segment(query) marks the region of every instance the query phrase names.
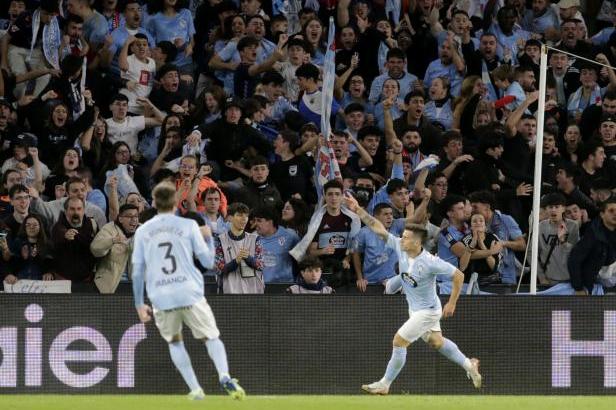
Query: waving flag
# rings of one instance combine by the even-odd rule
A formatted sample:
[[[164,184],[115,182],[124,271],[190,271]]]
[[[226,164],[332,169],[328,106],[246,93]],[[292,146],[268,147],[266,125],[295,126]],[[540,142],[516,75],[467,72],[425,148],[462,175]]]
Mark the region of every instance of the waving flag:
[[[331,126],[330,122],[335,78],[335,26],[333,17],[330,17],[329,23],[328,44],[328,48],[325,55],[321,98],[321,108],[322,112],[321,119],[321,130],[325,141],[321,141],[320,148],[317,154],[315,176],[318,199],[320,204],[323,193],[323,185],[328,181],[334,179],[341,179],[341,173],[330,142]]]

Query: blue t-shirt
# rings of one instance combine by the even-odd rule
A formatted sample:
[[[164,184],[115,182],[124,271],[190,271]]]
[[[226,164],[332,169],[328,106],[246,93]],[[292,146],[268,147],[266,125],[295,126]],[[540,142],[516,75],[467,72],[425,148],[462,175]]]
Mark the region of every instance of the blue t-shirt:
[[[453,63],[446,65],[443,64],[439,58],[430,63],[426,70],[424,78],[424,88],[429,89],[433,80],[438,77],[444,77],[449,79],[450,83],[450,94],[455,97],[460,96],[461,86],[463,78],[458,71]],[[407,94],[399,94],[403,96]]]
[[[313,122],[320,131],[321,127],[321,119],[322,109],[321,104],[322,94],[321,90],[318,90],[313,93],[304,93],[301,100],[299,101],[298,110],[302,117],[308,122]],[[332,99],[331,116],[335,116],[336,114],[341,108],[336,99]]]
[[[178,53],[174,63],[179,67],[186,66],[192,63],[192,56],[186,56],[185,52],[185,48],[190,42],[195,33],[195,28],[193,23],[193,19],[188,9],[181,9],[175,16],[171,17],[165,15],[160,12],[150,17],[147,28],[154,38],[156,43],[163,41],[169,41],[174,44],[176,38],[180,38],[184,41],[183,46],[178,49]]]
[[[363,227],[354,240],[355,245],[353,250],[363,253],[363,262],[362,269],[364,277],[370,284],[380,283],[396,275],[396,265],[398,261],[398,256],[394,249],[386,247],[386,243],[368,227]],[[389,232],[395,236],[399,237],[404,227],[405,219],[395,219],[389,230]]]
[[[461,240],[465,235],[469,233],[468,229],[465,225],[462,232],[456,228],[452,226],[448,226],[447,228],[443,229],[439,235],[438,242],[438,256],[447,262],[455,266],[459,266],[459,260],[457,256],[451,251],[451,247]]]
[[[298,235],[292,230],[282,227],[278,227],[277,231],[272,235],[267,237],[259,236],[262,248],[263,273],[265,284],[278,282],[289,283],[294,283],[293,266],[293,259],[288,253],[299,241]]]
[[[488,232],[492,233],[498,237],[501,241],[512,241],[522,236],[522,232],[517,223],[511,216],[495,211],[491,222],[488,228]],[[501,279],[503,283],[510,284],[515,284],[517,275],[515,261],[515,253],[511,249],[507,248],[504,251],[502,262],[500,267]]]

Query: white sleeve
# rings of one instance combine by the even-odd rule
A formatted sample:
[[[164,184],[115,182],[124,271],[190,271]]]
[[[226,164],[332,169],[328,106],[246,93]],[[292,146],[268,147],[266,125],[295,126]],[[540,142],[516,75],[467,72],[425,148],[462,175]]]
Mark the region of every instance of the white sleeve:
[[[145,128],[145,117],[143,116],[135,116],[133,117],[129,117],[131,122],[131,129],[138,132],[143,131]]]
[[[392,294],[396,293],[402,289],[402,280],[400,275],[397,275],[393,277],[389,279],[388,278],[385,288],[385,294]]]
[[[432,256],[432,261],[431,266],[432,270],[435,275],[445,275],[452,278],[457,268],[448,262],[447,262],[436,256]]]
[[[191,228],[191,240],[193,248],[193,252],[203,266],[208,269],[212,269],[214,265],[215,254],[214,250],[213,241],[212,237],[209,237],[207,243],[204,239],[200,231],[197,223],[193,221]]]

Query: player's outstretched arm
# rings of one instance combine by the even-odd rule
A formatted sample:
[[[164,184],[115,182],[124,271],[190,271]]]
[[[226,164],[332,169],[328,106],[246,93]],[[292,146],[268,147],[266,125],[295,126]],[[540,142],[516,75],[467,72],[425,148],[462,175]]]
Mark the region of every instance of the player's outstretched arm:
[[[452,279],[453,284],[451,293],[448,301],[443,309],[443,317],[450,317],[454,314],[458,298],[460,294],[464,280],[464,274],[460,270],[456,269]]]
[[[388,232],[380,221],[373,217],[366,211],[360,207],[356,199],[349,193],[345,193],[344,201],[346,205],[351,211],[356,213],[364,224],[367,226],[375,233],[385,242],[388,240],[389,233]]]

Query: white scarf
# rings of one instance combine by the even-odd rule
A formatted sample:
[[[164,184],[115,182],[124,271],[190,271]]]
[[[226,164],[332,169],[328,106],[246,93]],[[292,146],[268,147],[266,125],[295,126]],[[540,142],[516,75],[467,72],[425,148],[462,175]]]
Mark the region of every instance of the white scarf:
[[[59,47],[61,43],[61,34],[58,22],[57,17],[53,17],[50,22],[43,27],[42,44],[42,50],[47,61],[54,69],[58,70],[60,69],[59,60]],[[29,57],[28,60],[31,60],[40,27],[40,9],[38,9],[33,13],[32,30],[32,37]]]
[[[401,9],[401,0],[386,0],[385,6],[385,10],[387,17],[392,17],[393,21],[396,26],[399,24]]]
[[[304,258],[307,251],[317,232],[322,220],[326,213],[326,206],[324,205],[315,211],[311,219],[306,233],[302,239],[289,253],[291,256],[299,262]],[[361,227],[361,221],[357,215],[345,207],[341,207],[341,212],[345,215],[350,217],[352,221],[351,224],[351,228],[347,242],[347,247],[351,249],[352,240],[358,233]]]
[[[487,64],[483,58],[482,60],[482,71],[481,75],[482,81],[486,86],[488,91],[488,101],[496,101],[498,98],[494,85],[493,85],[490,77],[490,73],[488,69]]]
[[[568,102],[567,107],[568,112],[572,112],[579,111],[579,104],[582,98],[582,93],[583,87],[579,87],[577,91],[571,95]],[[589,102],[588,101],[588,106],[600,104],[601,102],[601,88],[596,84],[592,91]]]

